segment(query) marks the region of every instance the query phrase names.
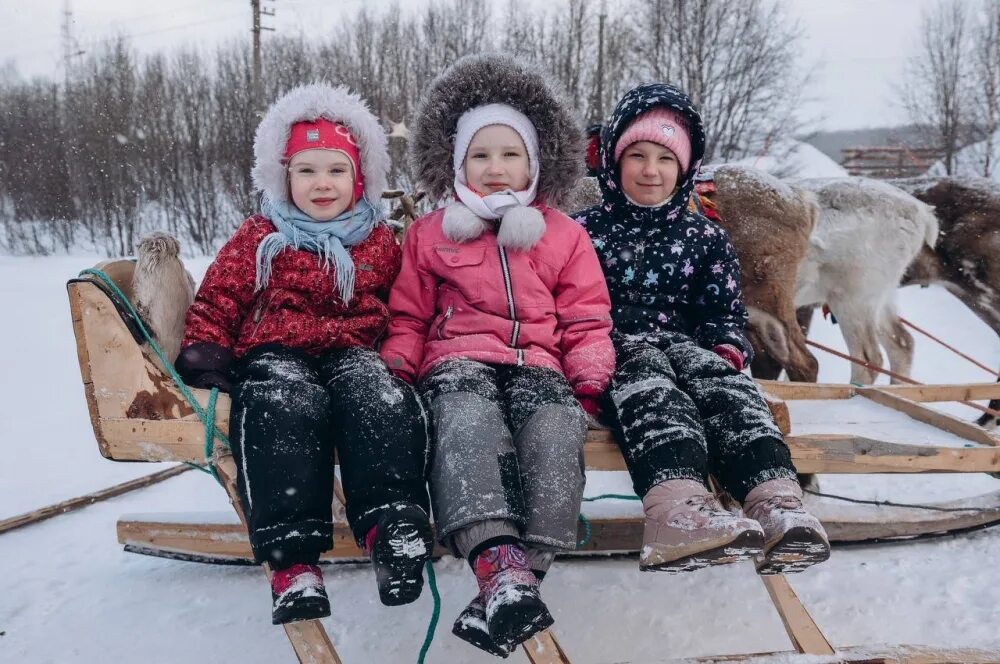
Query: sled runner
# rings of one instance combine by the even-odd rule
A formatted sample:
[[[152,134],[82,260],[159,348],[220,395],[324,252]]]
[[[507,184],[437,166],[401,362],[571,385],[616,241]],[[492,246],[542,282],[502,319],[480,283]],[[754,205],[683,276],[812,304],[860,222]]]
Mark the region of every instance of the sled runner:
[[[122,296],[129,299],[133,262],[120,260],[101,263],[96,267],[116,285],[120,295],[94,274],[68,281],[68,292],[84,389],[100,454],[115,461],[211,463],[236,510],[236,519],[210,515],[203,519],[181,521],[166,515],[138,516],[118,521],[118,538],[129,551],[208,562],[237,563],[252,560],[235,489],[235,463],[224,445],[206,445],[206,425],[150,351]],[[1000,384],[863,387],[758,381],[787,440],[798,471],[808,474],[966,472],[1000,473],[1000,437],[925,405],[932,402],[1000,398]],[[834,543],[917,537],[983,527],[1000,522],[1000,491],[973,498],[918,507],[841,505],[813,502],[809,508],[822,519]],[[1000,652],[932,650],[908,646],[886,651],[855,648],[833,649],[783,576],[761,577],[785,625],[796,652],[830,656],[829,661],[870,662],[1000,662]],[[810,421],[808,415],[821,411],[824,422],[844,421],[844,408],[910,417],[926,425],[927,439],[916,442],[885,441],[868,433],[822,433],[822,422]],[[587,541],[575,555],[636,551],[641,540],[641,510],[628,515],[586,519]],[[300,662],[341,662],[319,620],[283,626]],[[623,470],[626,466],[609,433],[591,430],[585,450],[588,470]],[[570,662],[550,632],[546,632],[524,644],[524,653],[533,663]],[[364,559],[339,518],[331,560]],[[216,431],[228,432],[229,397],[221,394],[209,415]],[[203,411],[210,405],[210,392],[191,388],[190,392]],[[690,661],[754,661],[763,654]],[[802,426],[791,424],[801,403],[807,416]]]

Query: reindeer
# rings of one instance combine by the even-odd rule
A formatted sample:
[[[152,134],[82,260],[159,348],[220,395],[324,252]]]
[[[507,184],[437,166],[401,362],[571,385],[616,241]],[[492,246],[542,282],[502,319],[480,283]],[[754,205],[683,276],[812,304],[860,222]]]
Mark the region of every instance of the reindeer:
[[[876,367],[883,366],[880,344],[885,348],[892,371],[907,376],[912,366],[913,338],[901,323],[896,309],[895,292],[909,265],[922,250],[932,251],[937,239],[939,227],[933,208],[888,183],[862,178],[839,178],[826,180],[805,180],[794,182],[793,188],[813,193],[820,209],[819,219],[810,241],[809,252],[798,270],[795,300],[801,322],[806,322],[814,307],[826,304],[838,321],[850,354]],[[865,366],[852,364],[851,382],[866,384],[874,382],[877,372]],[[774,355],[774,351],[767,347],[767,354]]]
[[[939,284],[953,294],[1000,336],[1000,184],[984,179],[959,179],[947,177],[940,179],[912,179],[894,181],[897,185],[925,203],[933,206],[941,228],[940,239],[936,245],[923,247],[905,273],[902,284]],[[977,422],[989,428],[997,428],[997,419],[985,413]],[[990,409],[1000,409],[1000,399],[989,403]]]
[[[809,251],[809,240],[817,223],[819,208],[813,193],[794,189],[772,176],[749,167],[726,165],[713,170],[714,193],[708,196],[719,212],[719,223],[728,232],[739,257],[744,298],[750,317],[747,334],[757,353],[751,368],[754,375],[776,377],[784,367],[790,380],[816,382],[819,364],[806,346],[805,336],[796,317],[795,301],[797,274]]]

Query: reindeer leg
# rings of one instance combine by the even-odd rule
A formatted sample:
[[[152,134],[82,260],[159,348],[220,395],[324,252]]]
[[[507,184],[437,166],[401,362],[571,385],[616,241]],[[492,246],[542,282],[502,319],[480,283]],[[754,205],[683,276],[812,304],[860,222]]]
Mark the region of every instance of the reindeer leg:
[[[912,370],[913,352],[913,337],[903,325],[896,310],[895,303],[890,302],[883,309],[881,322],[879,328],[879,338],[888,358],[890,367],[893,372],[905,376],[909,376]],[[899,379],[891,378],[892,384],[900,384]]]
[[[855,358],[863,360],[873,367],[879,368],[883,367],[883,360],[877,337],[879,316],[876,311],[844,302],[830,301],[830,309],[836,315],[850,355]],[[875,382],[877,372],[859,364],[851,363],[851,382],[858,384],[871,384]]]

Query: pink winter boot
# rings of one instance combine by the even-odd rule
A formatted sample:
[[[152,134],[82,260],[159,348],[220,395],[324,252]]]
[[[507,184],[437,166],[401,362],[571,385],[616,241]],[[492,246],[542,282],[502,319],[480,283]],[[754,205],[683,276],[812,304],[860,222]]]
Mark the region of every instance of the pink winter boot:
[[[540,597],[538,581],[528,564],[524,550],[516,544],[503,544],[484,550],[471,562],[485,607],[486,625],[490,636],[494,643],[506,649],[510,649],[553,624],[554,620]]]
[[[715,496],[700,482],[688,479],[676,479],[663,482],[650,489],[643,498],[645,521],[643,546],[640,555],[640,570],[678,572],[693,570],[708,566],[741,561],[761,553],[765,534],[756,522],[736,515],[724,509]]]
[[[777,479],[764,482],[749,492],[744,503],[745,514],[761,525],[765,534],[764,556],[758,563],[757,572],[763,575],[798,572],[812,565],[827,560],[830,554],[830,547],[827,535],[820,521],[804,509],[802,502],[802,491],[797,481],[788,479]]]

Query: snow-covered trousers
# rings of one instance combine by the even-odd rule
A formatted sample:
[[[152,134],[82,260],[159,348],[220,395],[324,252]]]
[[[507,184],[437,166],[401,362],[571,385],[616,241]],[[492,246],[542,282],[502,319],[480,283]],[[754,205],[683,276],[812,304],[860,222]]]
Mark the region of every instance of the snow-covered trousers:
[[[257,562],[269,562],[280,568],[291,564],[316,562],[320,553],[332,548],[332,512],[335,448],[339,458],[348,522],[359,545],[387,506],[406,502],[428,509],[425,473],[428,433],[425,414],[414,389],[390,373],[376,352],[365,348],[336,349],[317,359],[294,349],[269,344],[252,350],[238,362],[230,422],[230,441],[237,467],[238,487],[248,525],[251,545]]]
[[[634,491],[641,497],[656,484],[669,479],[687,478],[705,482],[710,472],[726,491],[741,503],[752,488],[767,480],[796,477],[789,450],[767,406],[751,378],[737,371],[712,351],[701,348],[688,336],[678,333],[666,334],[660,347],[613,332],[612,336],[617,355],[616,371],[606,397],[606,404],[614,419],[613,428],[633,481]]]
[[[454,359],[439,363],[421,382],[420,388],[431,411],[434,431],[429,472],[431,496],[438,536],[444,544],[460,554],[452,536],[459,530],[485,521],[507,521],[515,527],[520,540],[539,548],[575,549],[578,518],[585,481],[583,450],[586,432],[586,419],[565,377],[552,369],[526,366],[489,365],[472,360]]]

